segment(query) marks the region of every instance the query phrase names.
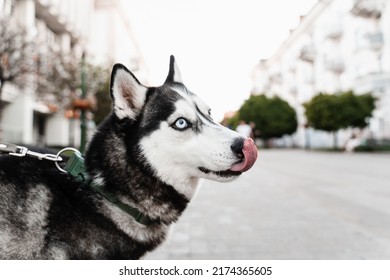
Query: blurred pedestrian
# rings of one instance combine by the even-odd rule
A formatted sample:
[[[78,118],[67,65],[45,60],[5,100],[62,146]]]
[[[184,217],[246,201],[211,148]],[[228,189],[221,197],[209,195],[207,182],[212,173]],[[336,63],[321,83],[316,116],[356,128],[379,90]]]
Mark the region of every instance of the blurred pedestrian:
[[[243,135],[248,138],[251,137],[252,132],[252,128],[243,120],[242,119],[236,129],[236,133],[237,132]]]
[[[249,121],[249,125],[251,128],[251,133],[250,138],[254,139],[252,140],[255,141],[256,136],[257,132],[256,134],[257,130],[256,132],[256,126],[255,122],[251,121],[250,123]]]
[[[354,133],[352,133],[351,137],[348,139],[345,145],[345,151],[348,152],[352,152],[361,144],[361,140],[362,141],[360,137]]]

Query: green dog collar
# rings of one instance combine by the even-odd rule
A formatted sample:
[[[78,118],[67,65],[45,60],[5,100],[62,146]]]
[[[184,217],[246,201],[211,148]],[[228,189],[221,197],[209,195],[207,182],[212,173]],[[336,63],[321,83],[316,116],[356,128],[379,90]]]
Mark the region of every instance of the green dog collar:
[[[144,214],[138,209],[127,204],[123,203],[118,199],[116,195],[103,189],[103,186],[95,184],[89,177],[87,173],[85,168],[84,159],[78,151],[75,151],[69,159],[67,163],[64,168],[67,173],[76,180],[90,187],[102,196],[107,200],[131,216],[134,217],[137,222],[146,226],[148,226],[159,221],[156,219],[152,219],[148,216]]]

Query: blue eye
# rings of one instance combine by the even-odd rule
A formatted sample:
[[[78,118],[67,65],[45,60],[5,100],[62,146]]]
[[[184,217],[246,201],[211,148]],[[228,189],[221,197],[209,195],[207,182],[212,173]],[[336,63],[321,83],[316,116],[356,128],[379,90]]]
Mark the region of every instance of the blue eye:
[[[174,128],[178,130],[184,130],[189,127],[189,123],[186,119],[182,118],[178,118],[173,125],[173,129]]]

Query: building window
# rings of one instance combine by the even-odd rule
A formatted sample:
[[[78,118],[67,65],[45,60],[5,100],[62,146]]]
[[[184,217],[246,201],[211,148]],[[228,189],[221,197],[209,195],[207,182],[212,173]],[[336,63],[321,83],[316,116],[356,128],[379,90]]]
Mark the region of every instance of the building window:
[[[366,32],[361,30],[356,30],[355,33],[355,42],[356,50],[359,50],[367,47],[368,44],[367,43]]]

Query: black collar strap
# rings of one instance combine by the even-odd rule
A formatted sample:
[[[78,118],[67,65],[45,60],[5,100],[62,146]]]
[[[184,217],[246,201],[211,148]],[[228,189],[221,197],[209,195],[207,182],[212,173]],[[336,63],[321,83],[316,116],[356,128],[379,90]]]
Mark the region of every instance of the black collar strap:
[[[84,161],[80,153],[75,152],[69,159],[64,169],[70,176],[74,178],[78,181],[84,183],[90,187],[106,199],[131,216],[134,217],[137,222],[146,226],[148,226],[159,221],[158,219],[152,219],[148,216],[144,214],[138,209],[127,204],[123,203],[112,193],[104,190],[103,186],[92,183],[94,182],[89,178],[85,168]]]

